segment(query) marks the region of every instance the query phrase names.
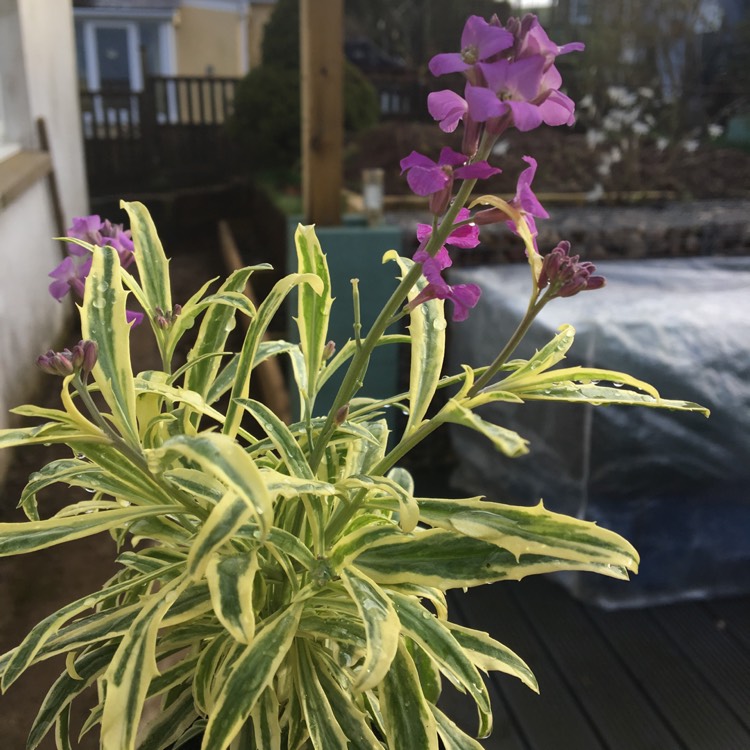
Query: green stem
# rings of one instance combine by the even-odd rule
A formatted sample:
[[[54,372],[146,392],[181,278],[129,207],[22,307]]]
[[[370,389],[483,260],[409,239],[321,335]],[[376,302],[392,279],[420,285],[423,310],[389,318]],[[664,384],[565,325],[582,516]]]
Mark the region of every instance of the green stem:
[[[160,478],[152,473],[144,455],[133,448],[116,432],[100,412],[80,375],[76,374],[73,379],[74,386],[88,412],[94,421],[108,437],[116,448],[143,473],[156,482],[167,495],[176,497],[184,507],[203,520],[207,518],[209,514],[201,505],[176,487],[169,485]]]
[[[515,331],[504,347],[487,369],[477,380],[467,394],[469,398],[475,396],[481,389],[487,385],[500,370],[520,343],[534,320],[549,299],[547,294],[540,299],[537,295],[532,295],[525,314]]]
[[[323,457],[325,448],[335,429],[335,416],[341,407],[348,403],[361,386],[371,354],[379,340],[398,313],[411,288],[415,285],[422,272],[421,264],[415,264],[406,274],[379,314],[369,331],[354,355],[334,400],[311,456],[310,465],[315,472]],[[425,247],[426,251],[432,256],[436,254],[454,228],[454,223],[459,211],[467,202],[476,183],[476,179],[464,181],[438,227],[432,233]],[[486,159],[495,138],[487,137],[482,143],[476,158],[477,162]]]

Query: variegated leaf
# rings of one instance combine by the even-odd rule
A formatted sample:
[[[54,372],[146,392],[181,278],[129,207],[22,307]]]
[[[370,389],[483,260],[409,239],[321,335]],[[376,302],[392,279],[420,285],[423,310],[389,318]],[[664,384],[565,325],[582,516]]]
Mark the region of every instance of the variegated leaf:
[[[251,713],[253,733],[256,747],[266,750],[281,750],[281,730],[279,722],[280,707],[278,698],[272,685],[269,685],[262,693]]]
[[[193,437],[182,435],[169,439],[156,454],[164,456],[174,452],[201,466],[206,473],[221,482],[229,492],[245,502],[249,512],[255,516],[264,536],[272,520],[273,506],[260,473],[254,461],[236,442],[226,435],[207,433]],[[226,511],[232,502],[228,501],[222,510]],[[207,532],[203,539],[208,538]]]
[[[312,225],[306,226],[299,224],[294,235],[299,274],[314,274],[320,281],[319,290],[307,285],[298,288],[298,316],[296,320],[300,338],[300,345],[305,359],[309,396],[314,399],[316,392],[316,378],[323,362],[323,353],[327,339],[329,318],[333,299],[331,293],[331,281],[326,259]]]
[[[55,634],[63,624],[85,611],[93,608],[107,599],[118,596],[136,587],[140,588],[150,581],[163,576],[170,571],[171,566],[161,566],[150,574],[127,579],[119,584],[114,584],[67,605],[40,621],[26,636],[19,646],[14,649],[12,657],[2,672],[2,682],[0,686],[4,692],[23,672],[33,662],[36,655],[51,636]],[[178,565],[172,565],[171,570],[177,571]]]
[[[146,602],[127,633],[121,641],[113,658],[104,675],[106,690],[101,723],[101,740],[102,750],[135,750],[136,735],[144,703],[152,677],[157,673],[155,654],[157,632],[164,616],[179,594],[188,584],[188,579],[181,578],[170,582],[162,587],[157,595],[153,595]]]
[[[464,426],[474,430],[490,440],[497,450],[510,457],[516,457],[528,453],[528,442],[514,431],[488,422],[452,398],[440,413],[444,421]]]
[[[348,750],[349,742],[332,709],[328,698],[321,684],[309,653],[309,646],[301,639],[297,644],[295,649],[296,653],[297,677],[295,684],[312,745],[315,750]]]
[[[444,360],[447,323],[444,310],[445,302],[439,299],[432,299],[416,306],[410,312],[409,330],[411,343],[411,352],[409,386],[409,415],[403,436],[407,436],[420,425],[435,394],[443,365]],[[414,264],[410,260],[399,256],[393,251],[389,251],[383,260],[395,260],[405,275]],[[427,281],[422,275],[407,296],[412,301],[427,285]]]
[[[248,328],[237,365],[237,373],[232,387],[230,401],[227,409],[223,432],[228,435],[233,436],[237,434],[242,414],[239,400],[247,398],[249,391],[252,370],[261,340],[276,313],[292,289],[301,285],[309,285],[317,293],[323,294],[323,281],[315,274],[291,274],[278,281],[258,309],[256,317],[252,320]]]
[[[391,592],[391,598],[401,624],[402,630],[430,656],[450,681],[460,689],[469,692],[476,704],[480,719],[478,736],[485,737],[490,734],[492,727],[492,713],[489,694],[480,674],[446,624],[420,605],[416,599]]]
[[[621,536],[594,523],[547,510],[541,502],[533,507],[517,506],[490,502],[480,498],[452,499],[418,498],[421,519],[432,526],[456,530],[463,534],[495,544],[508,550],[518,559],[525,554],[551,555],[579,562],[602,562],[637,571],[639,557],[634,547]]]
[[[275,446],[287,467],[290,474],[296,477],[306,479],[313,479],[314,475],[301,448],[287,425],[275,415],[273,411],[263,404],[253,399],[239,399],[238,404],[248,411],[256,420]]]
[[[188,356],[188,361],[197,360],[206,354],[211,354],[223,350],[230,332],[234,326],[235,310],[229,306],[216,304],[210,307],[204,316],[195,342]],[[213,403],[213,399],[207,396],[221,365],[220,357],[202,360],[186,372],[185,387],[205,397],[208,403]],[[237,292],[242,292],[252,272],[252,268],[243,268],[232,273],[220,288],[217,294]]]
[[[399,647],[390,669],[379,688],[380,707],[385,725],[388,750],[438,750],[438,742],[436,721],[423,694],[416,668],[403,642]]]
[[[120,205],[127,213],[129,217],[134,247],[134,256],[142,288],[149,305],[147,312],[153,316],[156,307],[160,307],[163,311],[170,311],[172,307],[169,272],[169,262],[165,254],[155,226],[148,210],[142,203],[121,201]]]
[[[539,689],[537,681],[527,664],[510,649],[487,634],[446,621],[446,626],[474,664],[483,671],[500,671],[516,677],[531,689],[538,693]]]
[[[74,666],[78,678],[72,677],[67,671],[63,671],[47,693],[30,730],[26,746],[27,750],[34,750],[55,725],[58,717],[71,703],[79,695],[92,685],[108,666],[116,650],[116,645],[107,643],[87,650],[75,659]]]
[[[476,740],[468,735],[462,730],[435,705],[430,704],[430,708],[437,723],[437,730],[443,745],[444,750],[483,750],[483,746]]]
[[[181,738],[197,718],[191,690],[189,688],[181,691],[180,695],[167,706],[161,710],[145,729],[145,737],[137,744],[138,750],[163,750],[174,747],[174,743]]]
[[[354,567],[347,567],[340,571],[341,578],[350,596],[354,600],[365,628],[367,643],[364,661],[359,670],[356,682],[351,689],[355,692],[360,692],[374,688],[382,681],[389,669],[398,646],[400,632],[399,619],[390,598],[380,587]]]
[[[46,520],[15,523],[0,523],[0,557],[31,552],[72,540],[78,539],[121,526],[129,525],[139,519],[174,512],[174,506],[152,506],[142,507],[132,506],[78,516],[72,516],[64,519],[54,518]]]
[[[216,555],[211,558],[206,569],[206,578],[208,582],[214,611],[217,617],[231,635],[239,642],[247,644],[251,642],[255,629],[255,614],[253,608],[253,587],[256,573],[259,566],[257,555],[254,550],[246,554],[223,557]]]
[[[258,699],[274,678],[292,644],[303,607],[302,603],[294,603],[272,620],[267,620],[251,644],[245,647],[235,658],[217,696],[207,725],[202,747],[205,750],[223,750],[239,732],[251,713]]]
[[[411,535],[377,539],[365,550],[352,556],[357,566],[379,584],[412,583],[437,587],[445,590],[456,587],[469,587],[501,580],[519,580],[529,575],[565,570],[577,570],[597,572],[614,578],[628,579],[628,570],[624,567],[604,560],[579,562],[555,555],[552,551],[547,554],[525,554],[519,559],[512,553],[491,543],[439,529],[417,530]]]
[[[112,418],[124,438],[134,446],[139,446],[136,418],[135,395],[130,356],[130,327],[126,321],[125,294],[121,281],[119,257],[117,251],[110,247],[94,249],[91,270],[87,278],[81,314],[82,338],[95,341],[98,348],[98,355],[92,374],[112,414]]]

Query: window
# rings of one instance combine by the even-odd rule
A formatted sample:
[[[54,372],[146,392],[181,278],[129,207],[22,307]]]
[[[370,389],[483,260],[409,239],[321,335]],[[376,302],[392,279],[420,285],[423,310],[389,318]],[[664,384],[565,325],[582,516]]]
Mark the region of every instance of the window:
[[[570,9],[569,20],[571,24],[578,25],[585,25],[591,23],[591,4],[590,0],[570,0]]]
[[[75,24],[78,71],[81,88],[90,92],[83,99],[84,132],[88,136],[97,129],[111,127],[127,128],[138,124],[140,117],[137,93],[143,90],[145,75],[168,75],[173,70],[172,51],[172,23],[159,19],[144,19],[120,17],[110,13],[101,16],[87,17],[79,13]],[[175,106],[172,95],[160,106],[159,116],[166,121]]]
[[[22,145],[30,147],[31,127],[23,66],[18,63],[21,58],[19,21],[15,0],[0,0],[0,161],[18,152]]]

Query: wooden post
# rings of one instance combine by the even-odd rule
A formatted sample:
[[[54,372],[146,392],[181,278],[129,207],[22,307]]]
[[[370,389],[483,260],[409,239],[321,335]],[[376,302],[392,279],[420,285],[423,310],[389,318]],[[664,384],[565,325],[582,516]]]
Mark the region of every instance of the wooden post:
[[[303,208],[305,221],[323,226],[339,225],[341,218],[341,192],[343,181],[342,153],[343,149],[343,0],[300,0],[300,59],[302,130],[302,174]]]

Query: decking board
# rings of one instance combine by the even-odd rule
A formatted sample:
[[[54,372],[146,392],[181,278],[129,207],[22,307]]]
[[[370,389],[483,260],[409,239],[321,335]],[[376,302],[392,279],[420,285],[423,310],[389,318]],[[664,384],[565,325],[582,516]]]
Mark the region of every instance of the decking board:
[[[518,653],[532,668],[542,688],[539,697],[512,677],[494,672],[488,681],[496,711],[495,732],[481,744],[488,750],[748,750],[750,746],[750,597],[608,612],[576,601],[560,586],[542,578],[531,578],[518,583],[503,583],[451,594],[451,614],[459,622],[486,631]],[[458,723],[470,732],[476,726],[473,711],[463,702]]]

